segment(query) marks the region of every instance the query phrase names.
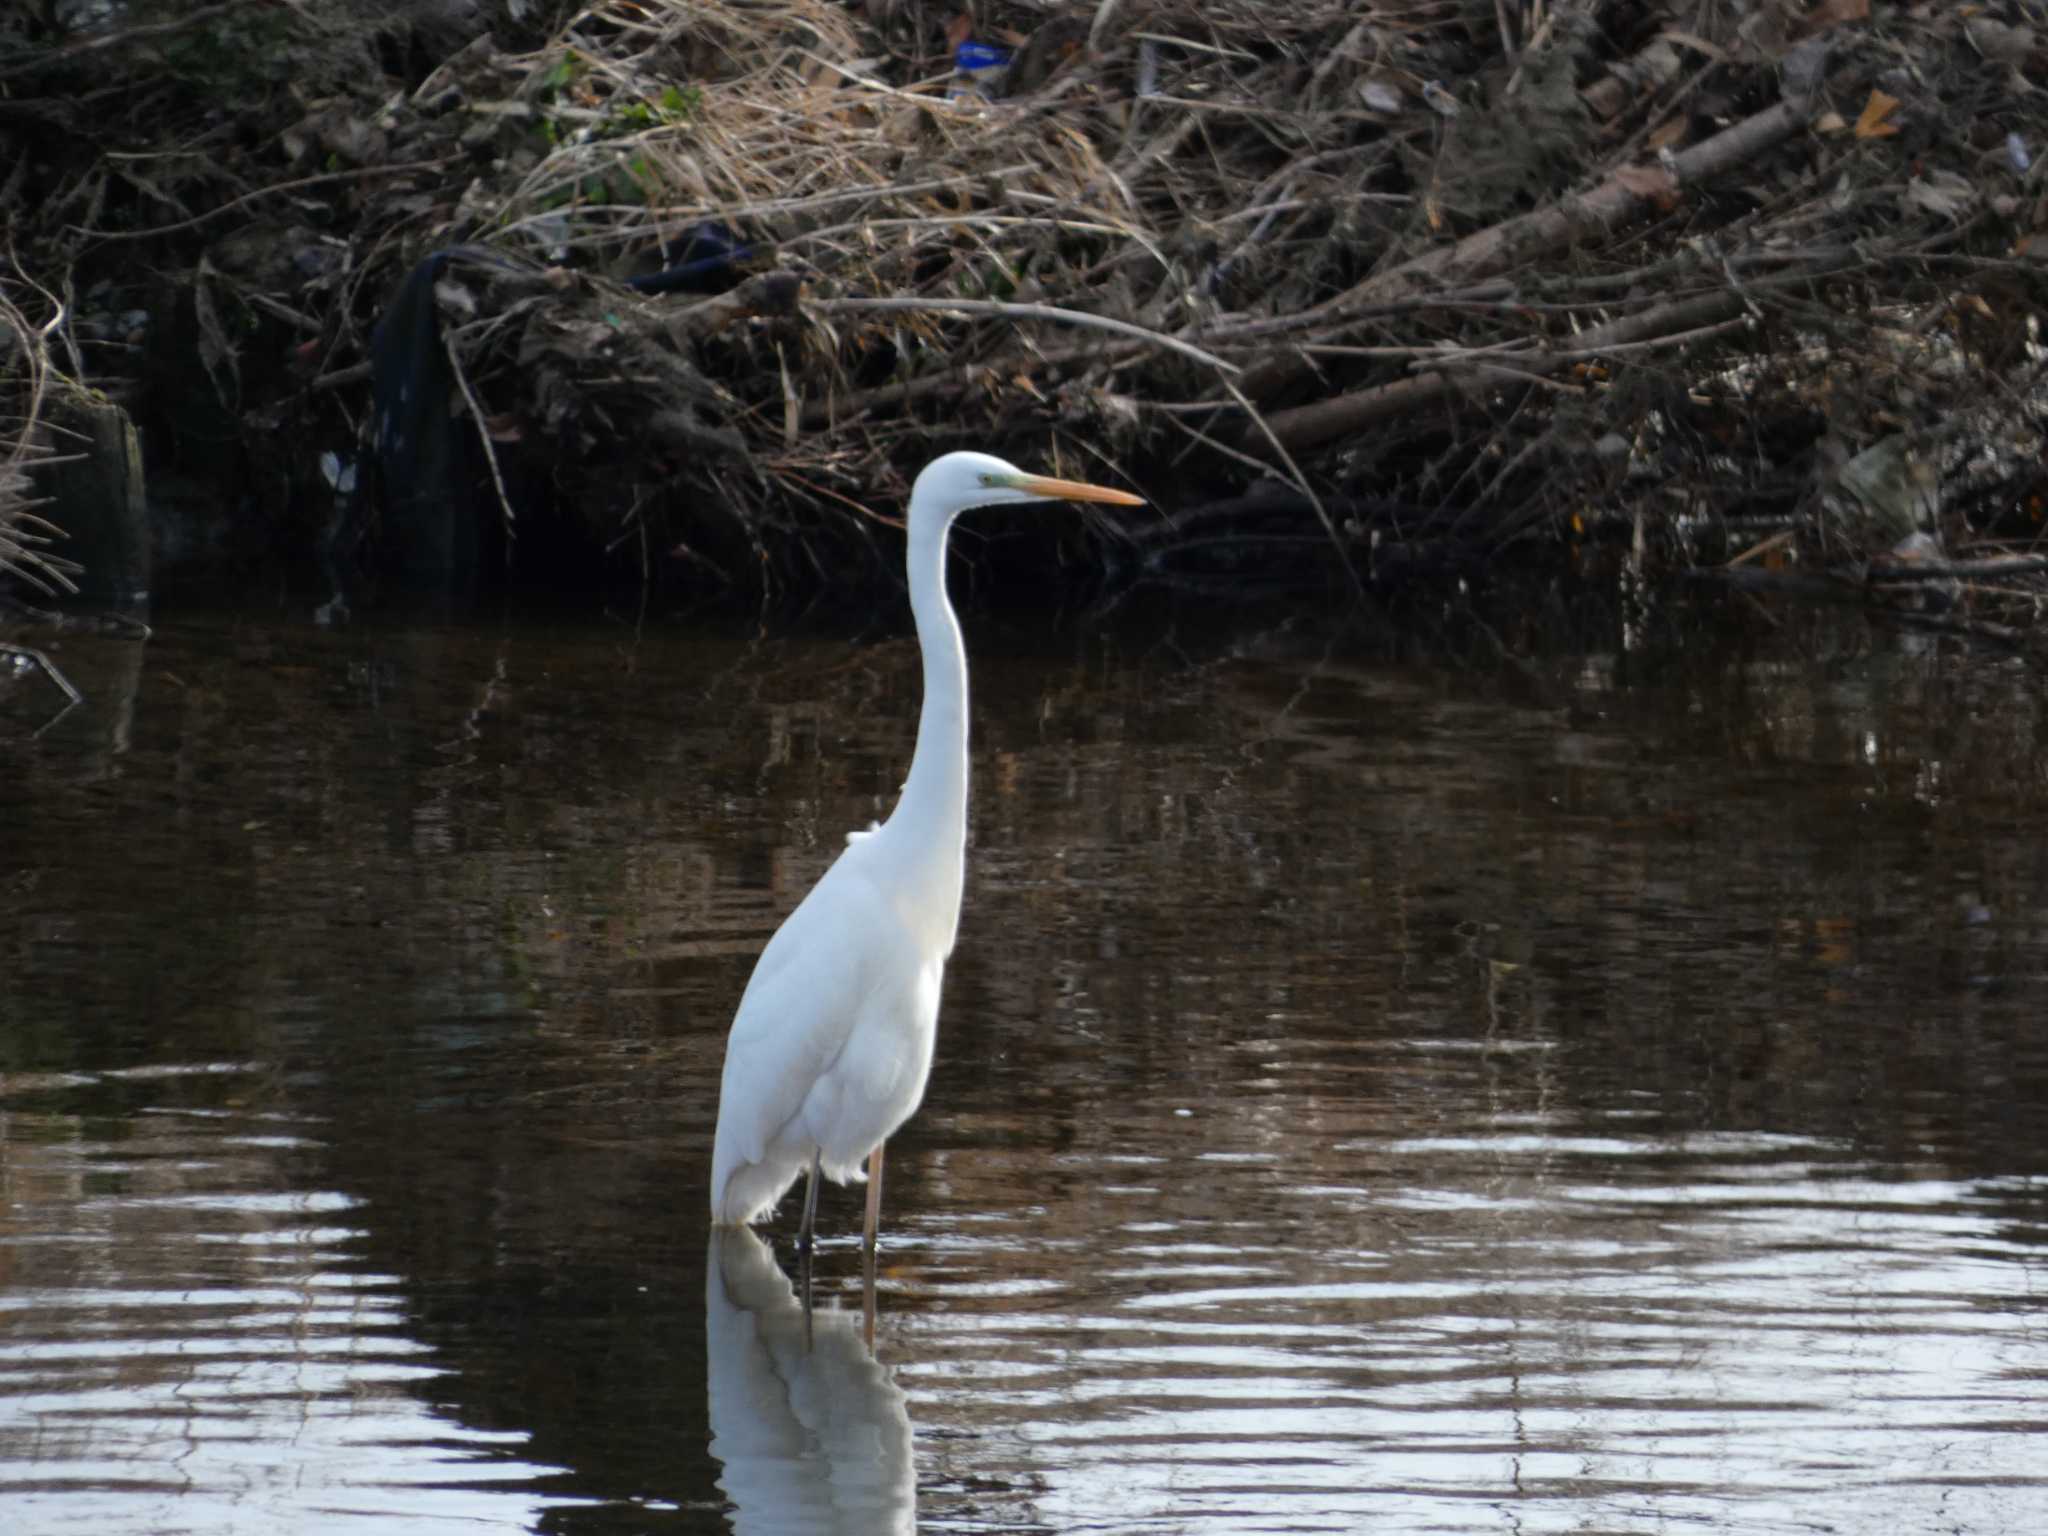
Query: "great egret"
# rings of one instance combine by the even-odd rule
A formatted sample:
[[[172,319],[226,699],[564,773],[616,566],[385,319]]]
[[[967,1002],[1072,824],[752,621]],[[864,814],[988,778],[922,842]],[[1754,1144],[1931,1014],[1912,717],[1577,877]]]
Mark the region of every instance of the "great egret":
[[[1143,505],[1142,498],[1115,489],[1030,475],[994,456],[958,451],[931,462],[914,483],[908,510],[907,580],[925,676],[915,753],[899,799],[886,823],[848,836],[848,846],[770,940],[756,964],[729,1033],[713,1154],[711,1209],[715,1224],[748,1224],[770,1213],[801,1172],[809,1171],[799,1245],[810,1247],[820,1172],[838,1183],[858,1182],[868,1159],[864,1248],[875,1247],[885,1142],[922,1101],[932,1058],[944,965],[954,946],[963,888],[968,770],[967,676],[962,637],[945,589],[946,542],[955,517],[973,508],[1053,499]]]

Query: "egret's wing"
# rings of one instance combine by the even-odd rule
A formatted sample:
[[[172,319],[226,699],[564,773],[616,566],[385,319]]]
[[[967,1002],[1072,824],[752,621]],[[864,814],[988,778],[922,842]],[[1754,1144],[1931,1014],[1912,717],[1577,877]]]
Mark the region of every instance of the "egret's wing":
[[[878,975],[877,946],[885,942],[885,899],[853,867],[837,863],[769,941],[749,982],[729,1033],[722,1084],[715,1164],[719,1172],[761,1160],[774,1137],[796,1115],[815,1084],[838,1061]]]

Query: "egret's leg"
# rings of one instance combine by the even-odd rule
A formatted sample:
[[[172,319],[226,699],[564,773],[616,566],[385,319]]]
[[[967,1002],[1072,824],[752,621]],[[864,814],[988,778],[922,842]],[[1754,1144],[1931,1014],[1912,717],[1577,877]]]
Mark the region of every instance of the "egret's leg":
[[[862,1334],[863,1340],[871,1354],[874,1348],[876,1315],[876,1250],[870,1246],[863,1253],[863,1311]]]
[[[798,1250],[806,1255],[812,1250],[818,1188],[821,1181],[821,1150],[814,1150],[814,1155],[808,1174],[805,1200],[798,1238]]]
[[[868,1160],[868,1183],[864,1240],[864,1248],[871,1253],[876,1247],[883,1169],[884,1145],[879,1143],[872,1151]]]

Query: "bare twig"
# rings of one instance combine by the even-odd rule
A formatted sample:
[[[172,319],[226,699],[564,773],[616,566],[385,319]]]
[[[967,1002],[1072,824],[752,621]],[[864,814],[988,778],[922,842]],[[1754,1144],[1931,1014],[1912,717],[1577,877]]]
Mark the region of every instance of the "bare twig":
[[[261,199],[337,183],[411,174],[440,169],[454,163],[454,157],[443,157],[395,165],[362,167],[348,171],[325,173],[258,188],[183,221],[128,231],[69,226],[71,233],[102,241],[123,241],[151,239],[196,228]]]
[[[443,345],[451,364],[458,387],[467,406],[490,470],[501,509],[507,540],[516,539],[516,515],[509,498],[488,424],[469,382],[458,351],[451,338],[444,336]]]
[[[1239,366],[1174,337],[1122,320],[1054,306],[989,300],[926,298],[836,298],[811,301],[806,307],[821,313],[899,312],[917,311],[1036,320],[1093,328],[1141,340],[1150,345],[1180,354],[1228,376],[1240,372]]]
[[[1354,591],[1362,593],[1363,587],[1327,509],[1282,441],[1233,380],[1225,380],[1225,386],[1272,447],[1285,467],[1292,482],[1314,509]]]

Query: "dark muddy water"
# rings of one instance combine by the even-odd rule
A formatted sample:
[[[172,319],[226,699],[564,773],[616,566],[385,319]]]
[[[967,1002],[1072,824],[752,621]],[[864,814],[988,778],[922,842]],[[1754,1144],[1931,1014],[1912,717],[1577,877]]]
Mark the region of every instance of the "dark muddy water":
[[[2011,1532],[2048,1525],[2048,718],[2038,673],[1978,652],[1794,614],[1742,641],[1703,627],[1644,652],[1560,651],[1511,662],[1484,640],[1403,656],[1366,636],[1185,614],[1124,626],[971,620],[977,690],[972,870],[928,1104],[891,1149],[875,1355],[859,1338],[858,1192],[830,1190],[811,1327],[790,1285],[789,1225],[712,1244],[703,1211],[722,1038],[753,953],[853,828],[884,811],[907,759],[917,678],[910,644],[536,624],[324,633],[280,621],[173,618],[147,646],[72,640],[60,656],[94,701],[31,740],[46,698],[18,678],[0,702],[0,1527],[29,1533],[564,1532]]]

